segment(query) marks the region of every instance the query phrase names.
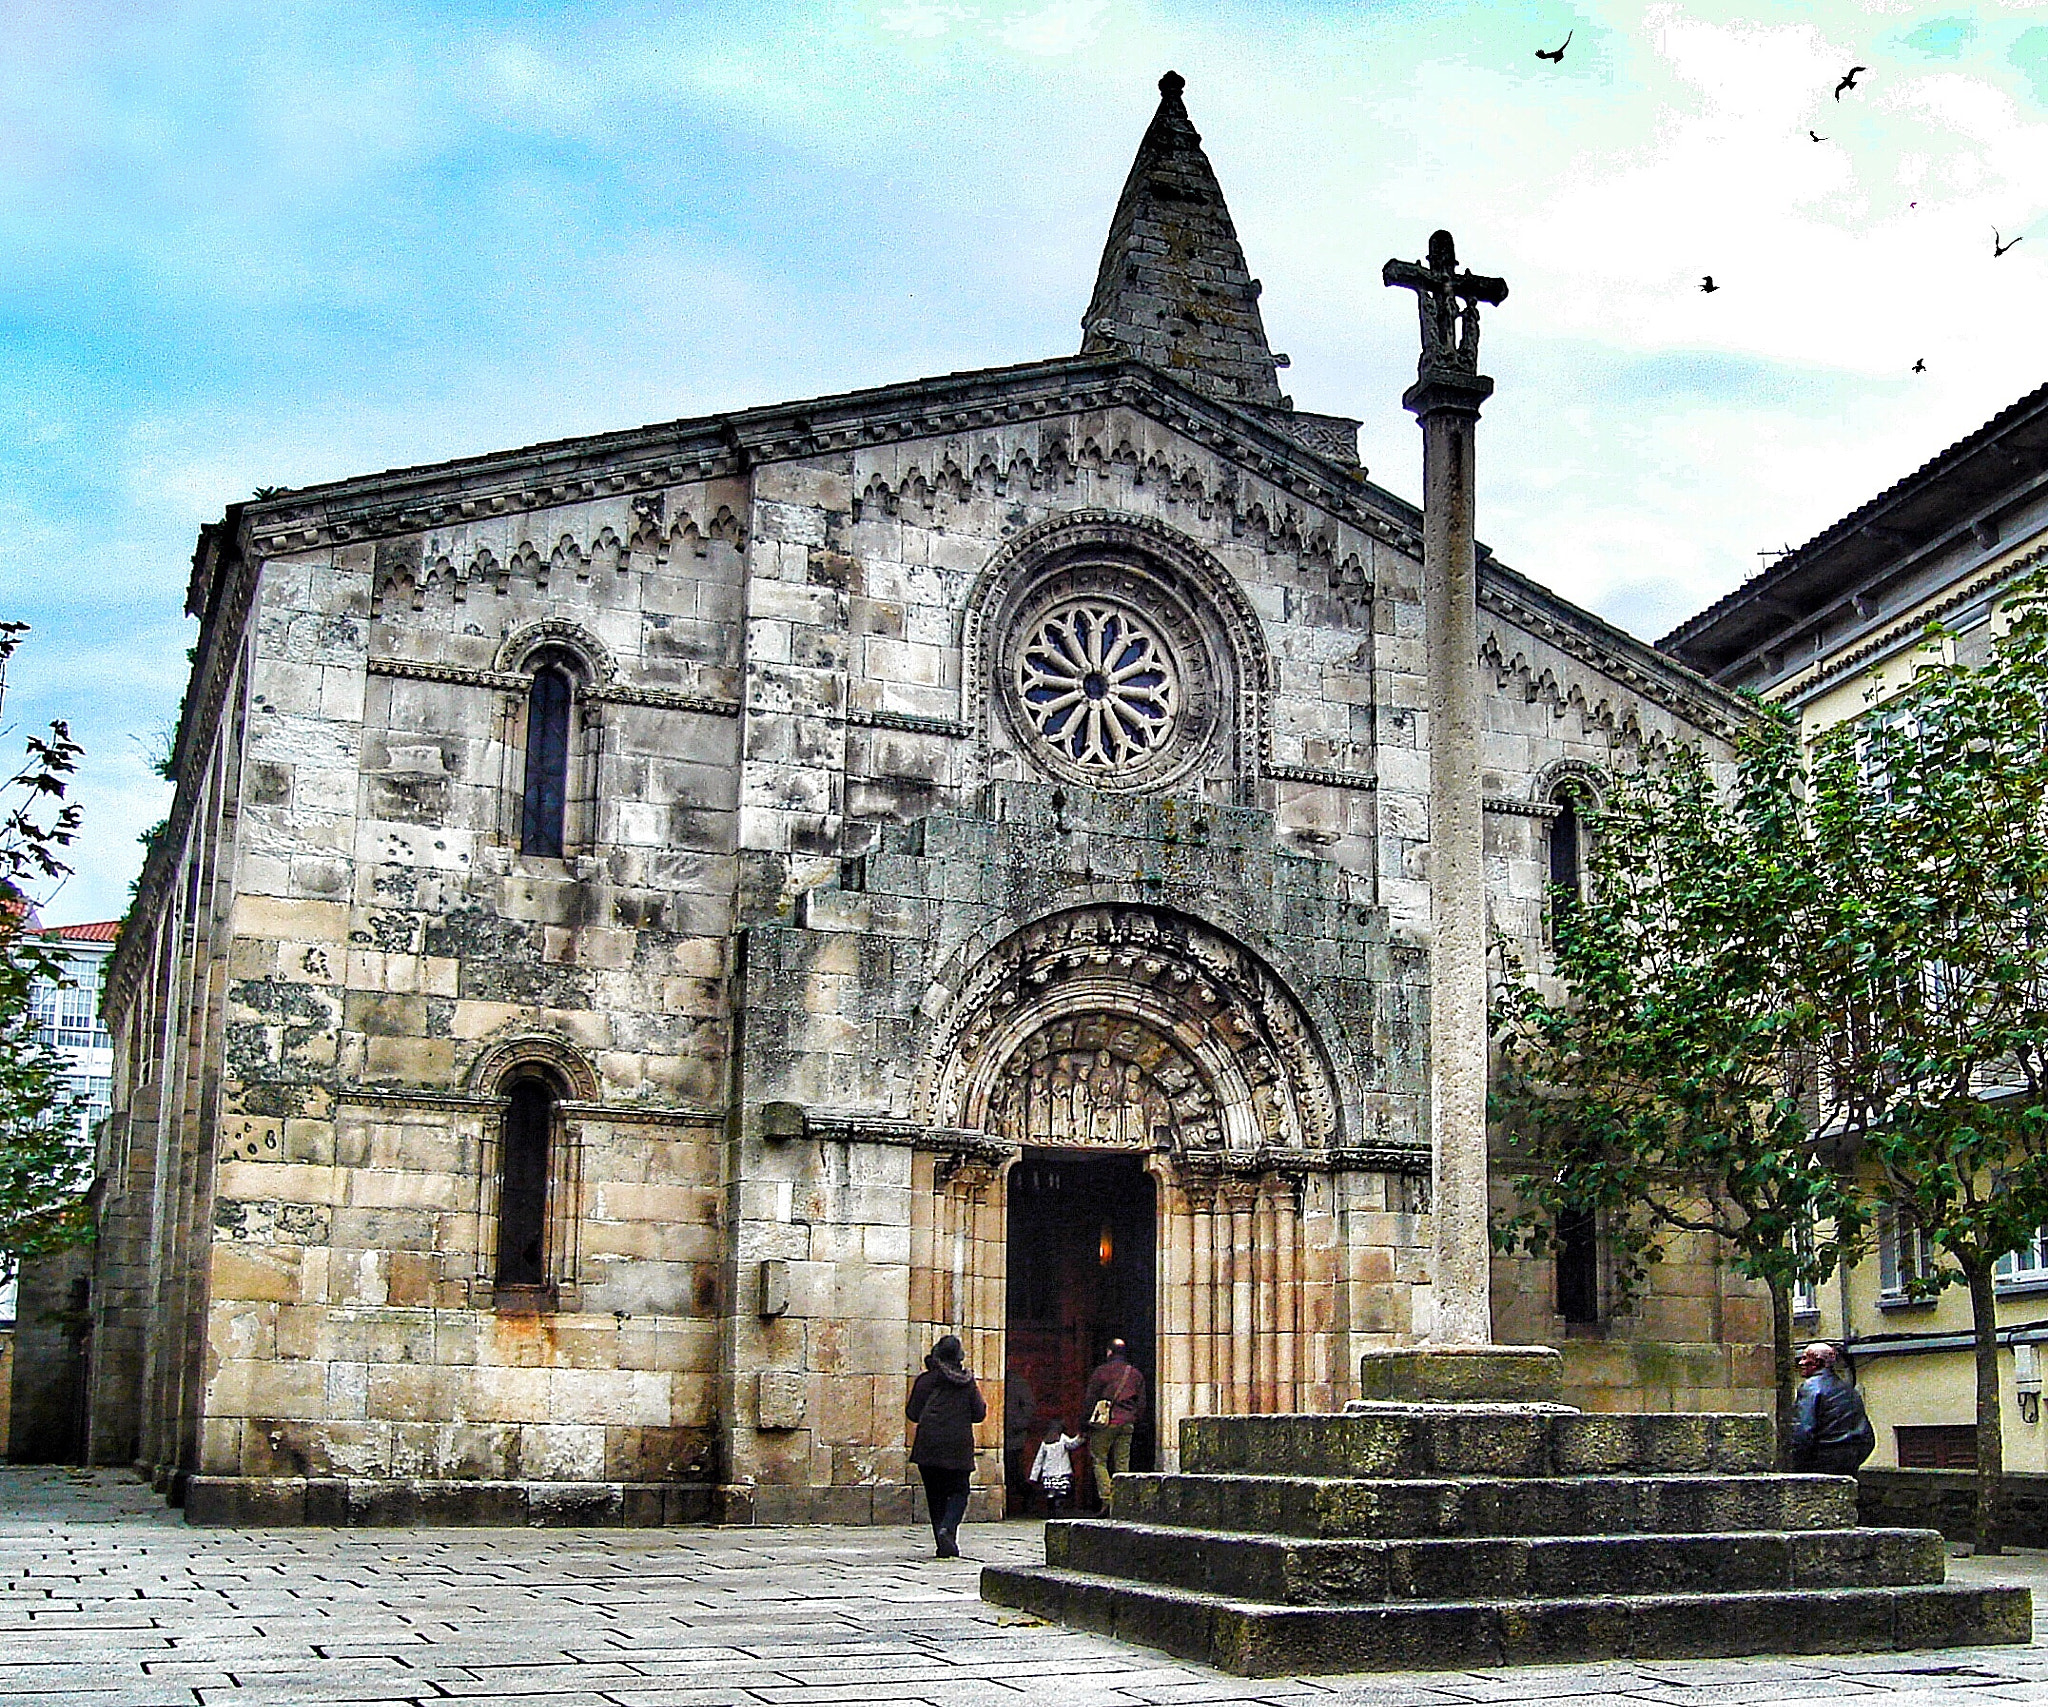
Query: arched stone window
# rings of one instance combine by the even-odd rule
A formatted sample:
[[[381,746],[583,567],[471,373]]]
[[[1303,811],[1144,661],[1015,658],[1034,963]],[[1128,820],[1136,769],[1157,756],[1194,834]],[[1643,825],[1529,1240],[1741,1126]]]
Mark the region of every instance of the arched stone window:
[[[1593,767],[1581,761],[1567,760],[1555,763],[1540,777],[1535,799],[1550,807],[1546,849],[1548,903],[1545,915],[1550,926],[1584,895],[1590,840],[1590,820],[1600,807],[1603,780]]]
[[[530,659],[531,679],[527,700],[525,761],[520,846],[523,854],[560,858],[564,851],[576,678],[571,657],[560,649],[549,648]]]
[[[556,1113],[560,1097],[554,1082],[542,1073],[530,1070],[517,1073],[509,1085],[499,1147],[496,1284],[500,1290],[539,1290],[550,1283],[548,1242],[549,1196],[554,1160]]]
[[[1574,787],[1564,786],[1557,790],[1554,800],[1556,812],[1550,823],[1549,846],[1549,880],[1554,908],[1563,909],[1575,903],[1582,893],[1583,829],[1579,811],[1579,793]]]

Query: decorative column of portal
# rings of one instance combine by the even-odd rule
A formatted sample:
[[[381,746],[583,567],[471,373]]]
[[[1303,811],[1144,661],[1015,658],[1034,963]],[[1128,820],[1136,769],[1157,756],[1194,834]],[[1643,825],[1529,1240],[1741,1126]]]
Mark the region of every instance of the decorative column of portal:
[[[1422,264],[1388,260],[1382,282],[1417,292],[1422,339],[1417,381],[1402,398],[1423,429],[1425,619],[1427,638],[1431,805],[1431,1122],[1434,1177],[1434,1346],[1486,1346],[1491,1340],[1485,1105],[1487,1078],[1485,898],[1474,508],[1474,450],[1477,418],[1494,382],[1478,373],[1479,303],[1498,304],[1508,295],[1505,281],[1458,271],[1452,234],[1437,231]]]
[[[1235,1175],[1224,1182],[1221,1192],[1228,1207],[1230,1228],[1228,1414],[1249,1414],[1254,1408],[1255,1291],[1254,1280],[1256,1256],[1252,1223],[1259,1189],[1254,1180]]]
[[[1191,1304],[1191,1374],[1190,1415],[1215,1415],[1219,1407],[1214,1363],[1215,1345],[1215,1255],[1214,1222],[1215,1192],[1212,1180],[1197,1175],[1188,1179],[1188,1192],[1192,1225]]]

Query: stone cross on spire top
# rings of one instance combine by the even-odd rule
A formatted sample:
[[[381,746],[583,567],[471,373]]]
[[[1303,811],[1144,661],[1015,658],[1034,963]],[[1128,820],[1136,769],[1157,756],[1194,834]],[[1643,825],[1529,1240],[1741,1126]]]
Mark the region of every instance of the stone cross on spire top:
[[[1499,305],[1509,293],[1505,280],[1458,270],[1453,236],[1442,229],[1432,234],[1424,264],[1389,259],[1382,268],[1385,286],[1412,289],[1417,295],[1422,341],[1417,387],[1410,398],[1448,380],[1450,391],[1477,393],[1469,399],[1474,407],[1492,392],[1492,382],[1478,374],[1479,304]],[[1435,397],[1437,405],[1450,402],[1449,394]],[[1420,414],[1415,401],[1403,400]]]

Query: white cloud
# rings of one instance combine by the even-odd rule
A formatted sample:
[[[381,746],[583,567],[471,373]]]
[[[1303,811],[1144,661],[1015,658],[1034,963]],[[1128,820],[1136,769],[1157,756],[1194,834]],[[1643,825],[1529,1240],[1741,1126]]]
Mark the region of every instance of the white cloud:
[[[2048,117],[2008,58],[2032,14],[2019,0],[1967,6],[1979,28],[1915,47],[1914,30],[1963,6],[1821,0],[1794,11],[1733,0],[1579,0],[1567,15],[1478,2],[1329,5],[1325,0],[793,0],[589,12],[541,0],[343,13],[329,0],[188,0],[163,8],[0,0],[0,357],[0,581],[53,666],[26,670],[9,715],[55,714],[78,683],[92,683],[92,871],[77,892],[118,900],[132,863],[126,837],[158,811],[152,779],[125,769],[126,736],[174,708],[188,628],[178,614],[193,527],[260,481],[301,482],[664,417],[1070,351],[1114,199],[1169,64],[1183,73],[1302,406],[1360,415],[1376,478],[1413,495],[1420,439],[1397,399],[1414,363],[1413,308],[1379,286],[1379,264],[1448,224],[1469,264],[1508,277],[1513,294],[1487,322],[1485,365],[1500,381],[1481,433],[1481,531],[1510,563],[1652,635],[1758,568],[1757,551],[1806,538],[2048,374],[2048,221]],[[1562,65],[1534,60],[1566,16],[1575,35]],[[1832,84],[1853,63],[1872,67],[1839,104]],[[1994,263],[1990,228],[2031,239]]]
[[[1102,31],[1109,0],[1052,0],[1047,4],[1031,6],[1013,16],[1001,29],[1001,39],[1007,46],[1028,54],[1043,57],[1070,54],[1095,42]]]

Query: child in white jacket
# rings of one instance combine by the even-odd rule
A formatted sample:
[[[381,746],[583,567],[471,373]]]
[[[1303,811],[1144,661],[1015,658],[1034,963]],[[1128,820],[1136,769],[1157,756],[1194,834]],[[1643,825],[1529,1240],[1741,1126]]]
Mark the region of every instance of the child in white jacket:
[[[1073,1487],[1072,1451],[1082,1444],[1082,1436],[1066,1434],[1064,1422],[1055,1422],[1037,1453],[1027,1480],[1040,1487],[1047,1501],[1049,1514],[1058,1516],[1071,1496]]]

